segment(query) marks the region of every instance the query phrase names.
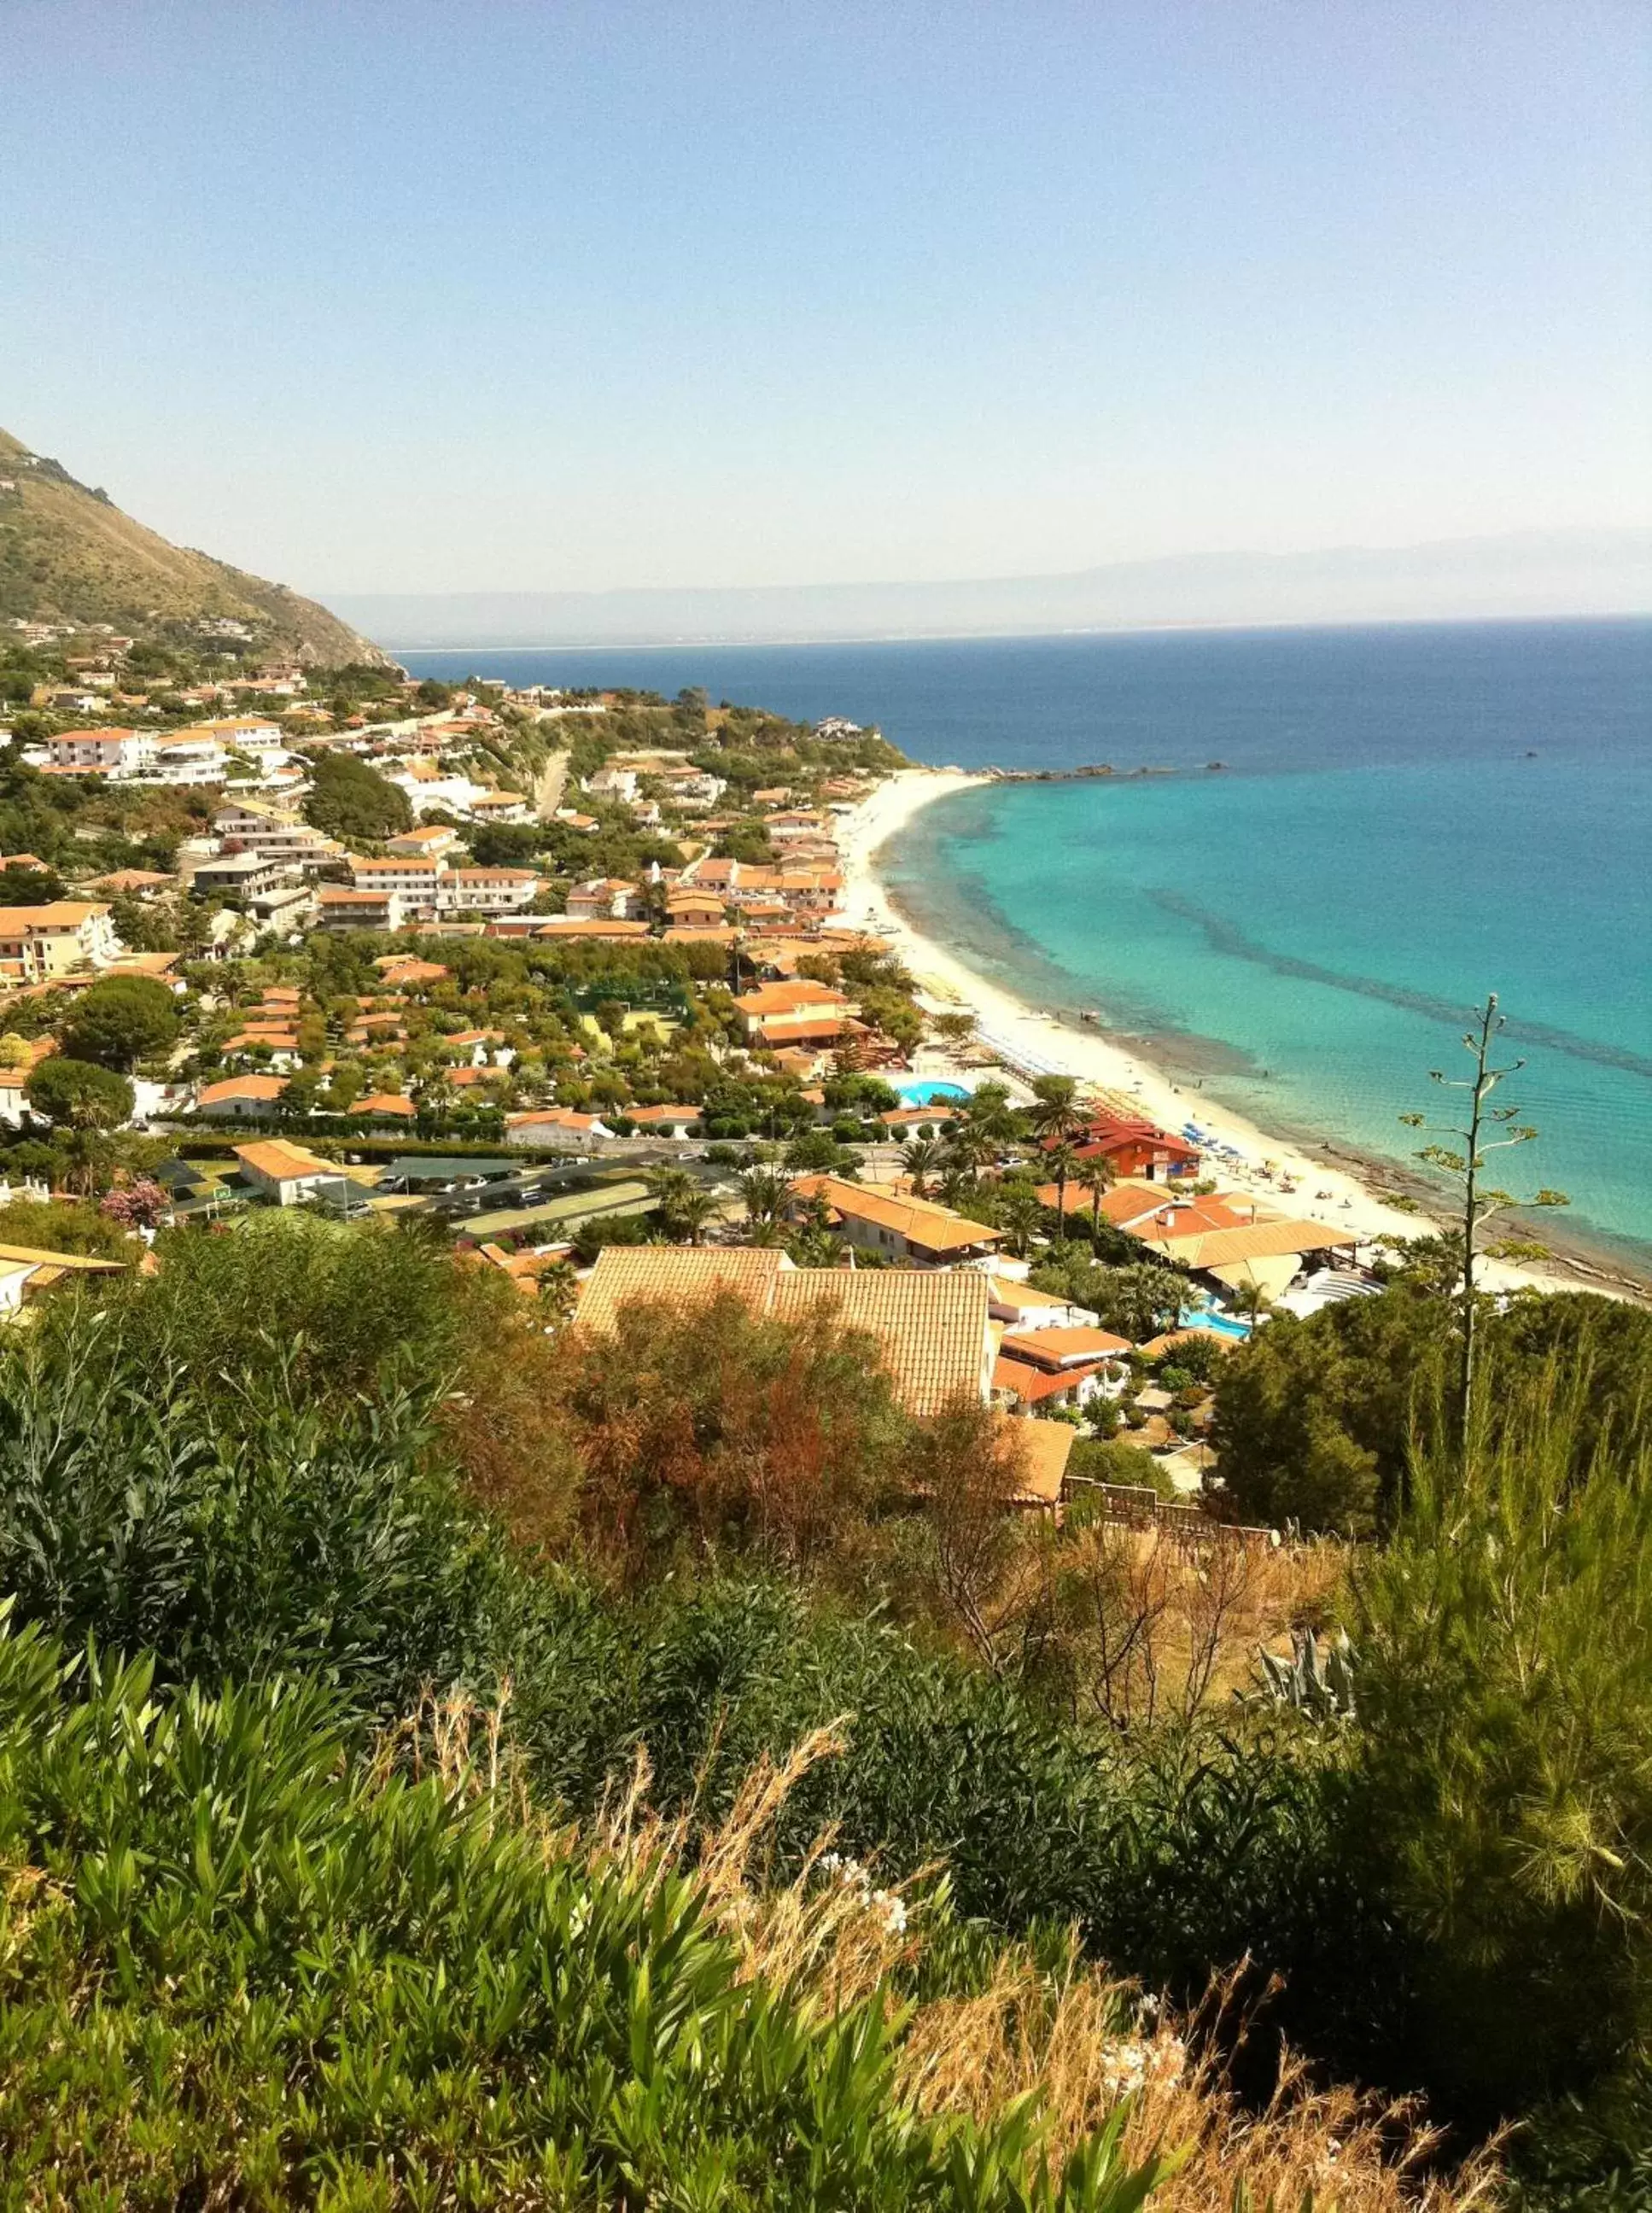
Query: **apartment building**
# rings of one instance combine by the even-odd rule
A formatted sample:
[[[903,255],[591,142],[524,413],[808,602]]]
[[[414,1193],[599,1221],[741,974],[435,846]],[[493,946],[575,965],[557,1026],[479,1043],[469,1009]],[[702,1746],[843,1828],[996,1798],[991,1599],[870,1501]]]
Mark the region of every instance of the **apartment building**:
[[[304,868],[320,868],[345,858],[343,846],[289,810],[252,800],[226,802],[215,815],[214,826],[226,852],[251,851]]]
[[[61,900],[38,906],[0,907],[0,977],[31,983],[46,981],[82,967],[103,968],[115,960],[123,949],[112,923],[110,907],[104,903]]]
[[[354,858],[351,864],[355,890],[396,895],[410,916],[429,917],[507,914],[531,905],[541,880],[531,869],[451,867],[445,856],[393,855],[380,858]]]
[[[405,913],[401,896],[392,889],[358,889],[324,885],[318,895],[318,926],[324,929],[348,929],[397,931],[404,925]]]
[[[153,764],[156,741],[154,734],[125,728],[109,727],[58,734],[45,740],[52,768],[75,773],[101,773],[116,779],[141,774]]]

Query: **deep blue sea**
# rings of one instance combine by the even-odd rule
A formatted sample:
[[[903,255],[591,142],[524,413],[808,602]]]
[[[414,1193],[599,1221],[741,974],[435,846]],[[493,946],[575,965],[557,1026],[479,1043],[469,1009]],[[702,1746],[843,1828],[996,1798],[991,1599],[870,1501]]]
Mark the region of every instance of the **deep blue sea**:
[[[1471,1004],[1495,988],[1509,1016],[1509,1055],[1528,1064],[1502,1091],[1542,1133],[1508,1166],[1511,1186],[1558,1185],[1572,1196],[1565,1228],[1645,1269],[1652,1264],[1652,619],[817,645],[404,654],[418,673],[674,691],[685,685],[811,720],[832,712],[876,723],[911,757],[932,763],[1059,768],[1110,763],[1109,780],[996,786],[936,803],[887,849],[887,878],[914,920],[999,981],[1056,1012],[1087,1008],[1268,1128],[1338,1141],[1405,1163],[1414,1143],[1398,1115],[1445,1103],[1428,1070],[1468,1065],[1457,1040]]]

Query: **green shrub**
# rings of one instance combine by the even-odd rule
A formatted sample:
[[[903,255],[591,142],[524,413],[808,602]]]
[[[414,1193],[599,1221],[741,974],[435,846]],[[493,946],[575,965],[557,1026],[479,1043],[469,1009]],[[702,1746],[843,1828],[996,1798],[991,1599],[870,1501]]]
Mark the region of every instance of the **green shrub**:
[[[429,1459],[429,1401],[393,1394],[370,1406],[332,1406],[297,1387],[290,1367],[215,1409],[179,1368],[134,1358],[107,1320],[82,1308],[56,1333],[0,1352],[0,1590],[15,1595],[21,1615],[74,1641],[155,1653],[163,1679],[175,1683],[312,1667],[369,1711],[400,1711],[429,1680],[442,1685],[496,1672],[503,1661],[513,1583],[501,1548],[465,1508],[451,1478]]]
[[[1131,2170],[1107,2135],[1080,2148],[1054,2181],[1042,2173],[1033,2116],[1013,2106],[995,2124],[921,2120],[894,2093],[899,2031],[878,1994],[832,2015],[742,1974],[693,1882],[649,1862],[601,1863],[515,1817],[505,1796],[454,1768],[420,1782],[356,1767],[324,1694],[293,1683],[156,1699],[147,1662],[65,1667],[53,1647],[29,1634],[0,1637],[0,1848],[8,1940],[0,1960],[0,2157],[9,2204],[183,2205],[650,2208],[677,2213],[748,2207],[985,2213],[1133,2213],[1152,2189],[1158,2162]]]
[[[1652,2048],[1652,1453],[1607,1438],[1580,1472],[1574,1446],[1599,1391],[1592,1363],[1556,1363],[1501,1405],[1496,1433],[1478,1440],[1466,1484],[1453,1454],[1422,1457],[1394,1542],[1361,1576],[1357,1696],[1372,1833],[1387,1867],[1416,1989],[1411,2050],[1429,2084],[1477,2115],[1514,2112],[1567,2092],[1622,2101],[1621,2077]],[[1652,2149],[1652,2103],[1643,2083],[1623,2125]]]
[[[1454,1356],[1453,1310],[1446,1301],[1411,1282],[1399,1283],[1378,1297],[1339,1302],[1304,1321],[1281,1313],[1231,1352],[1217,1372],[1212,1440],[1226,1484],[1247,1521],[1362,1535],[1392,1526],[1418,1434],[1425,1448],[1443,1430],[1438,1416]],[[1519,1400],[1521,1381],[1552,1358],[1588,1363],[1595,1383],[1588,1402],[1576,1408],[1567,1452],[1575,1472],[1586,1467],[1605,1430],[1637,1447],[1652,1447],[1652,1314],[1614,1300],[1569,1292],[1556,1295],[1523,1295],[1484,1318],[1480,1340],[1485,1401],[1495,1427],[1503,1406]]]

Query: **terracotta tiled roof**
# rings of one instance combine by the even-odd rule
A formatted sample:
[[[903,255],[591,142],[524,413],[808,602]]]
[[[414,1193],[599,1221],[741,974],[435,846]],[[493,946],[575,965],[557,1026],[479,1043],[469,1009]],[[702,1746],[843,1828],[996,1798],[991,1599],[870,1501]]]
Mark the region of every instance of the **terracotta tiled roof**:
[[[915,1415],[930,1414],[960,1397],[981,1400],[989,1346],[985,1279],[975,1271],[917,1273],[901,1271],[790,1270],[777,1276],[771,1309],[777,1320],[795,1320],[808,1312],[832,1308],[844,1326],[865,1331],[876,1339],[887,1370],[904,1405]]]
[[[613,918],[553,917],[539,924],[533,934],[542,939],[572,938],[642,938],[649,936],[649,925],[643,921]]]
[[[439,964],[394,956],[382,956],[374,964],[381,969],[386,986],[400,987],[411,983],[440,981],[445,979],[448,972],[446,967]]]
[[[1336,1226],[1305,1221],[1271,1221],[1179,1235],[1145,1235],[1137,1231],[1145,1247],[1186,1267],[1207,1270],[1225,1264],[1306,1253],[1353,1244],[1355,1233],[1346,1225]]]
[[[1071,1303],[1064,1295],[1038,1291],[1028,1284],[995,1276],[989,1278],[990,1303],[994,1307],[1003,1307],[1013,1314],[1029,1309],[1064,1308]]]
[[[337,1176],[344,1173],[338,1163],[324,1160],[303,1148],[283,1141],[273,1139],[235,1148],[236,1159],[253,1170],[275,1180],[290,1180],[316,1175]]]
[[[1030,1420],[1016,1423],[1015,1433],[1022,1460],[1022,1480],[1014,1497],[1016,1504],[1054,1505],[1059,1499],[1076,1431],[1065,1422]]]
[[[123,869],[95,879],[90,887],[115,895],[152,888],[176,881],[174,878],[166,874],[137,869]]]
[[[1217,1332],[1206,1329],[1188,1328],[1175,1330],[1156,1336],[1136,1349],[1142,1358],[1155,1361],[1178,1346],[1197,1341],[1211,1344],[1224,1351],[1230,1349],[1234,1340]]]
[[[760,1248],[636,1247],[605,1247],[581,1294],[576,1317],[581,1328],[600,1334],[613,1327],[620,1307],[637,1301],[661,1301],[681,1306],[704,1302],[724,1289],[737,1291],[759,1312],[765,1312],[783,1259],[778,1250]]]
[[[528,1128],[539,1125],[587,1131],[594,1127],[599,1117],[566,1108],[551,1106],[525,1110],[508,1115],[505,1121],[509,1128]]]
[[[88,918],[109,914],[109,907],[104,903],[64,900],[52,902],[39,906],[9,906],[0,910],[0,919],[5,936],[10,939],[34,929],[79,929]]]
[[[1069,1179],[1064,1192],[1064,1212],[1069,1215],[1090,1213],[1094,1204],[1091,1193],[1074,1179]],[[1036,1186],[1035,1195],[1040,1204],[1052,1210],[1057,1209],[1061,1194],[1059,1186],[1052,1182]]]
[[[814,1008],[842,1010],[850,1004],[843,993],[809,978],[796,981],[764,985],[741,995],[735,1003],[741,1013],[750,1018],[765,1018]]]
[[[264,1046],[272,1051],[296,1052],[299,1048],[296,1033],[290,1029],[281,1029],[265,1025],[245,1029],[225,1041],[223,1050],[227,1052]]]
[[[954,1251],[982,1243],[1000,1243],[1000,1233],[988,1225],[970,1219],[941,1205],[823,1175],[802,1178],[792,1186],[794,1198],[807,1198],[820,1195],[841,1218],[860,1220],[891,1231],[929,1252]]]
[[[978,1272],[919,1274],[893,1271],[798,1270],[771,1248],[685,1247],[605,1247],[580,1299],[580,1326],[597,1332],[611,1328],[620,1307],[633,1301],[661,1300],[685,1306],[704,1301],[728,1289],[740,1294],[758,1314],[795,1322],[808,1314],[831,1310],[843,1325],[873,1336],[901,1401],[914,1413],[931,1413],[957,1396],[982,1398],[988,1346],[985,1281]]]
[[[866,1026],[852,1020],[840,1018],[825,1011],[816,1019],[805,1011],[796,1016],[754,1021],[749,1033],[759,1045],[808,1042],[819,1045],[832,1044],[844,1037],[866,1034]]]
[[[1129,1340],[1095,1327],[1076,1326],[1044,1328],[1012,1332],[1004,1337],[1003,1349],[1006,1355],[1052,1369],[1067,1363],[1111,1358],[1128,1354],[1132,1349]]]
[[[1076,1387],[1103,1364],[1099,1362],[1050,1372],[1021,1360],[1000,1356],[995,1361],[992,1375],[993,1388],[1013,1396],[1019,1403],[1033,1405]]]
[[[222,1081],[202,1088],[197,1094],[198,1106],[211,1106],[235,1097],[273,1101],[286,1089],[286,1079],[264,1076],[245,1076]]]

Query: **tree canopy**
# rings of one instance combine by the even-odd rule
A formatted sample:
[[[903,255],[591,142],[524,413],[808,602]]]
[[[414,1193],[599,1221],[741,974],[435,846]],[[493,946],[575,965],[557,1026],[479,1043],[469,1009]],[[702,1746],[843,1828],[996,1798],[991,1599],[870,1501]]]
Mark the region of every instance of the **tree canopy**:
[[[362,760],[331,751],[319,754],[311,763],[312,788],[303,804],[305,817],[311,825],[346,843],[384,838],[411,827],[413,813],[406,794]]]
[[[76,1003],[63,1034],[63,1051],[72,1059],[93,1063],[107,1069],[128,1072],[137,1061],[166,1052],[176,1041],[180,1027],[174,996],[166,985],[145,976],[109,977],[90,986]]]
[[[60,1053],[40,1062],[26,1081],[25,1094],[30,1107],[58,1125],[82,1131],[113,1131],[131,1118],[136,1097],[131,1082],[118,1071]]]

